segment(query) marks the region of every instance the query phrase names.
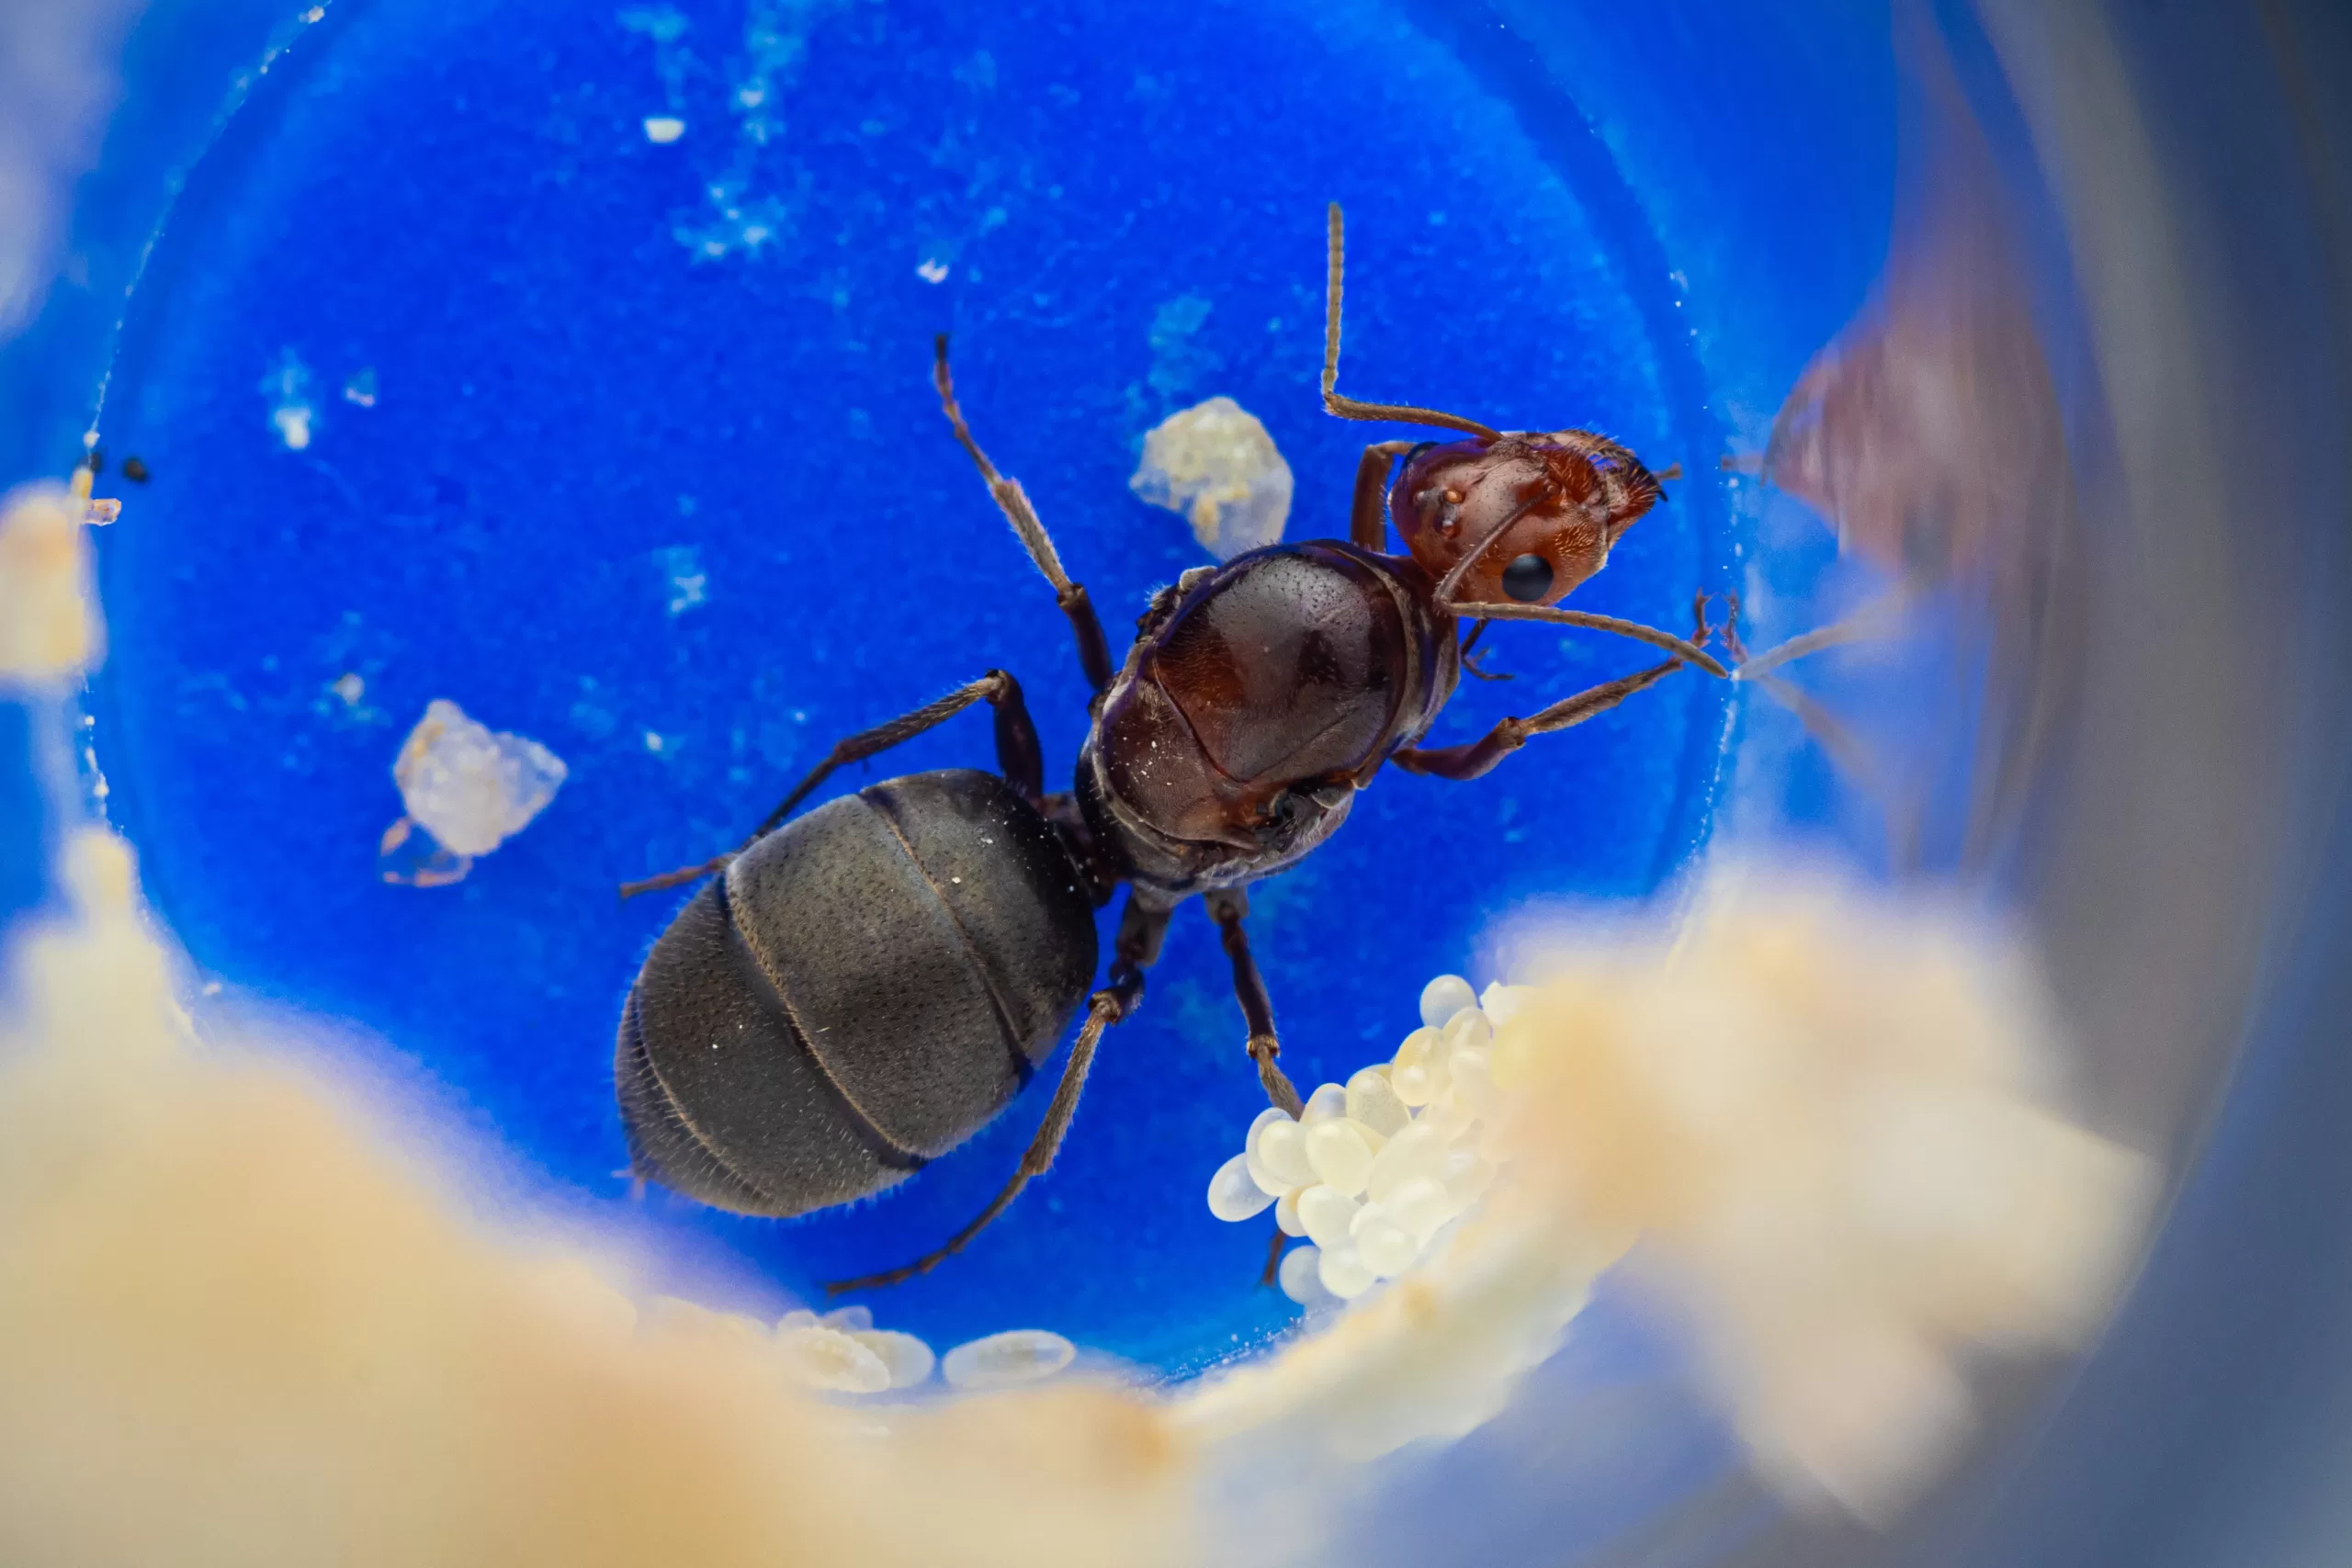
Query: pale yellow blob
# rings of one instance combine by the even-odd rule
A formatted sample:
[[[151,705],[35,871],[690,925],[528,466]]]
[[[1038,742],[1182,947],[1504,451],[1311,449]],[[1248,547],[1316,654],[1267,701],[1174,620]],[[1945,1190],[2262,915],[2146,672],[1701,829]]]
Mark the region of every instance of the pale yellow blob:
[[[88,597],[92,566],[83,525],[88,503],[63,485],[41,484],[21,488],[0,502],[0,686],[49,683],[72,679],[97,662],[102,648],[102,630]]]
[[[871,1416],[811,1399],[764,1324],[666,1300],[638,1314],[609,1262],[491,1228],[434,1172],[401,1156],[322,1077],[216,1041],[198,1045],[174,1002],[168,964],[141,921],[126,848],[96,830],[75,839],[67,861],[76,913],[15,943],[8,1032],[0,1048],[0,1559],[50,1564],[1156,1564],[1185,1557],[1184,1453],[1146,1402],[1084,1382],[898,1412],[879,1441]]]
[[[1636,1262],[1698,1329],[1726,1405],[1762,1468],[1797,1499],[1826,1495],[1865,1518],[1887,1517],[1928,1481],[1970,1429],[1972,1399],[1962,1371],[1974,1351],[2078,1347],[2098,1329],[2136,1256],[2156,1182],[2151,1162],[2066,1120],[2053,1099],[2058,1050],[2023,959],[1950,922],[1783,865],[1717,872],[1673,946],[1558,952],[1554,973],[1499,1029],[1490,1065],[1519,1111],[1504,1131],[1514,1201],[1585,1223],[1597,1235],[1641,1235]]]
[[[1231,399],[1220,395],[1171,415],[1147,434],[1141,463],[1130,481],[1131,489],[1143,500],[1186,515],[1201,546],[1222,560],[1280,542],[1293,497],[1294,475],[1261,423]]]

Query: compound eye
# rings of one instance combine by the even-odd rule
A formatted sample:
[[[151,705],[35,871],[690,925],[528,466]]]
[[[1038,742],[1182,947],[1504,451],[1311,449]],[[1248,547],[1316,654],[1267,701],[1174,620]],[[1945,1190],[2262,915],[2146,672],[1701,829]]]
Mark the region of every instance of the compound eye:
[[[1544,556],[1529,553],[1515,558],[1507,564],[1502,574],[1502,584],[1505,592],[1512,600],[1522,603],[1532,603],[1541,600],[1550,589],[1555,576],[1552,565]]]

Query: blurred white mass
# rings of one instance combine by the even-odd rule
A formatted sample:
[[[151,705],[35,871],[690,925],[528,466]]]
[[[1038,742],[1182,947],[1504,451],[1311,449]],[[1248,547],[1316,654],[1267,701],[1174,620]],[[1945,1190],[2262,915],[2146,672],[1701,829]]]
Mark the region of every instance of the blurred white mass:
[[[1202,546],[1221,560],[1280,542],[1295,488],[1292,471],[1261,423],[1230,398],[1219,396],[1171,415],[1146,434],[1142,463],[1129,482],[1141,500],[1184,514]]]

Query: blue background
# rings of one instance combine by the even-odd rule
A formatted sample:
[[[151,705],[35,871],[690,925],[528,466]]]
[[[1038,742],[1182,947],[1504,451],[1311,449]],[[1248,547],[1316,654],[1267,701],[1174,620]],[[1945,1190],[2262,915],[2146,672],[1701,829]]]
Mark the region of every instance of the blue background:
[[[591,1205],[628,1203],[608,1061],[620,998],[675,899],[616,903],[615,884],[729,846],[831,742],[1001,664],[1023,680],[1057,779],[1083,738],[1084,694],[1061,616],[944,429],[926,380],[931,333],[952,329],[966,411],[1000,465],[1023,480],[1117,641],[1152,588],[1202,558],[1182,521],[1127,493],[1143,431],[1178,407],[1225,393],[1262,417],[1297,475],[1291,539],[1340,534],[1362,428],[1318,412],[1323,202],[1350,209],[1348,390],[1454,409],[1505,427],[1595,426],[1693,476],[1631,534],[1579,605],[1679,626],[1692,590],[1739,583],[1749,531],[1716,457],[1752,446],[1787,379],[1859,300],[1883,238],[1887,118],[1883,24],[1858,15],[1808,40],[1793,76],[1690,74],[1664,104],[1644,84],[1674,47],[1675,15],[1474,21],[1440,6],[1061,4],[988,16],[899,0],[592,11],[535,0],[438,6],[373,0],[298,30],[191,173],[135,291],[102,415],[106,449],[151,467],[102,548],[115,656],[94,697],[113,812],[141,846],[150,889],[201,971],[241,997],[319,1010],[397,1043],[477,1123]],[[1709,833],[1732,723],[1723,687],[1686,676],[1466,785],[1384,774],[1332,844],[1253,894],[1252,934],[1303,1088],[1388,1055],[1430,976],[1476,966],[1481,930],[1532,897],[1645,894]],[[1034,1322],[1118,1356],[1185,1371],[1280,1329],[1295,1310],[1256,1283],[1267,1230],[1212,1220],[1201,1191],[1261,1104],[1213,929],[1195,908],[1180,915],[1141,1015],[1111,1035],[1060,1164],[962,1259],[872,1302],[880,1320],[940,1342]],[[388,773],[400,739],[434,696],[551,746],[572,772],[546,816],[448,891],[383,886],[373,846],[401,807]],[[879,1201],[789,1224],[738,1219],[655,1191],[642,1218],[785,1289],[900,1262],[952,1232],[1007,1176],[1045,1104],[1042,1086],[963,1149]],[[1648,661],[1630,645],[1510,626],[1487,639],[1510,684],[1467,684],[1440,726],[1445,741]],[[1813,167],[1814,180],[1761,195],[1696,159],[1687,114],[1710,100],[1736,130],[1712,155]],[[888,756],[887,772],[990,761],[986,719],[972,715]],[[289,450],[271,413],[293,385],[315,410],[309,446]],[[1848,83],[1833,121],[1807,74]],[[649,141],[648,116],[685,121],[675,143]]]

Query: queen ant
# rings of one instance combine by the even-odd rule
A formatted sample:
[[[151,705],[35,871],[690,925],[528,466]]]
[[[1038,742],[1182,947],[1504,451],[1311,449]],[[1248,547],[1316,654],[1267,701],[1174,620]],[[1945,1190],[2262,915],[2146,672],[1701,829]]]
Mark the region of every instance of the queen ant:
[[[1725,678],[1700,594],[1692,637],[1560,606],[1679,472],[1652,473],[1623,446],[1589,431],[1507,432],[1428,407],[1363,402],[1337,393],[1344,231],[1338,205],[1329,208],[1324,405],[1334,416],[1450,431],[1461,440],[1371,443],[1358,464],[1348,538],[1278,545],[1186,572],[1153,596],[1116,668],[1097,615],[1019,482],[998,470],[972,434],[955,393],[944,335],[935,340],[934,379],[945,418],[1069,620],[1092,697],[1071,790],[1048,794],[1041,747],[1017,680],[1001,669],[835,746],[734,852],[623,887],[624,897],[711,877],[657,940],[630,991],[617,1033],[615,1077],[635,1172],[703,1201],[751,1215],[793,1216],[879,1192],[955,1147],[995,1117],[1046,1060],[1082,1004],[1083,1019],[1046,1114],[1010,1180],[976,1218],[935,1250],[899,1269],[827,1285],[829,1293],[891,1284],[927,1271],[967,1245],[1056,1158],[1104,1031],[1134,1011],[1174,909],[1197,894],[1218,927],[1248,1032],[1245,1047],[1270,1101],[1295,1117],[1302,1102],[1281,1066],[1274,1012],[1244,931],[1248,885],[1291,866],[1329,838],[1384,765],[1448,780],[1477,779],[1532,739],[1585,722],[1689,665]],[[1455,745],[1423,744],[1464,671],[1461,620],[1528,619],[1608,632],[1649,645],[1666,657]],[[945,770],[885,780],[792,816],[837,768],[877,755],[982,701],[994,708],[997,771]],[[1126,887],[1105,983],[1090,992],[1099,957],[1094,913]],[[1392,522],[1406,550],[1387,552]]]

